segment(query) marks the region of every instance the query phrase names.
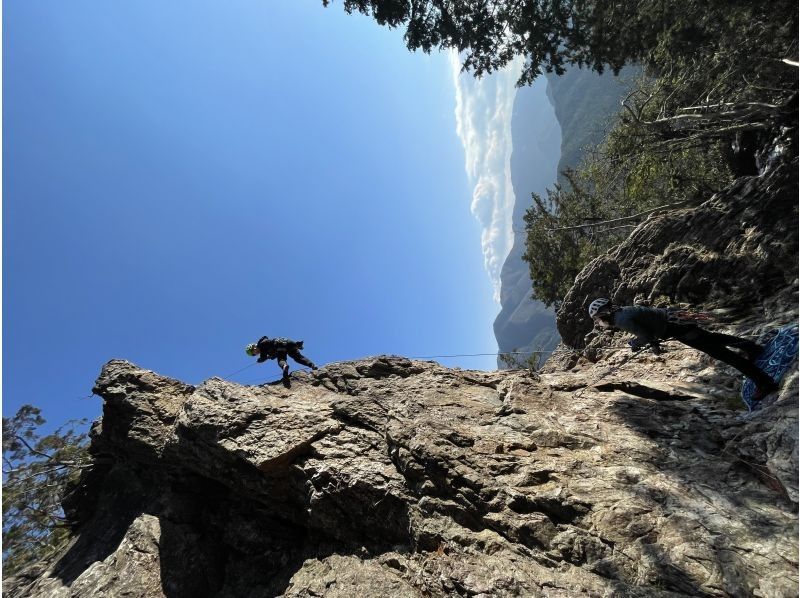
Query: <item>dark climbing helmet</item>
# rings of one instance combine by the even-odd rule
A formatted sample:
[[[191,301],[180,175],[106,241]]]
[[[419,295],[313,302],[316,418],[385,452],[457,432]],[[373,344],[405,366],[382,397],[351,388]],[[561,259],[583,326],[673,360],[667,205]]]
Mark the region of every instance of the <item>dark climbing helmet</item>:
[[[246,346],[246,353],[251,356],[255,356],[258,352],[256,343],[251,343]]]
[[[595,318],[601,310],[607,307],[610,309],[611,303],[610,299],[604,298],[597,298],[589,305],[588,310],[589,314],[591,318]]]

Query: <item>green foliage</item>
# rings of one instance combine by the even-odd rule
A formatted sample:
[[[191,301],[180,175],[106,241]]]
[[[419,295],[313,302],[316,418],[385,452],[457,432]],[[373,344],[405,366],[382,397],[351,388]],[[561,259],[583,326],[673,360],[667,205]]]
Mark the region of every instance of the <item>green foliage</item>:
[[[731,174],[724,161],[720,142],[696,144],[663,144],[659,133],[641,122],[632,120],[623,115],[602,144],[587,154],[577,169],[562,172],[564,182],[547,191],[547,198],[533,194],[533,204],[524,217],[527,235],[524,259],[529,266],[534,298],[557,309],[579,273],[590,261],[624,240],[634,227],[655,209],[664,206],[684,205],[713,193],[731,180]],[[633,96],[640,94],[647,98],[653,96],[655,83],[643,78]],[[652,102],[642,112],[645,119],[658,105]]]
[[[51,434],[41,436],[37,429],[45,423],[38,408],[25,404],[13,418],[3,418],[3,562],[5,575],[12,575],[33,563],[45,559],[60,548],[68,541],[70,534],[61,506],[61,500],[70,485],[76,481],[80,470],[89,466],[87,433],[80,431],[79,426],[85,426],[85,421],[69,422]]]
[[[644,58],[652,74],[663,80],[674,92],[665,106],[666,114],[674,113],[675,109],[702,102],[711,103],[720,99],[730,102],[753,100],[775,99],[791,88],[796,89],[797,70],[782,63],[780,59],[797,56],[798,11],[796,2],[782,0],[766,3],[743,0],[695,0],[678,4],[672,9],[680,15],[675,23],[665,22],[663,32],[651,40]]]
[[[647,38],[647,51],[641,54],[645,73],[622,102],[623,108],[604,142],[587,153],[574,171],[563,172],[564,178],[545,198],[534,196],[532,207],[526,212],[527,248],[524,258],[529,264],[534,297],[557,308],[577,276],[590,261],[625,239],[632,229],[658,207],[668,209],[703,200],[730,183],[742,167],[731,147],[745,139],[756,140],[760,131],[768,131],[781,118],[793,119],[788,113],[796,108],[797,75],[777,58],[797,53],[797,7],[781,1],[768,7],[742,2],[682,3],[680,12],[670,3],[643,2],[637,14],[626,13],[633,23],[655,19],[656,13],[665,16],[662,31]]]
[[[730,64],[744,72],[755,72],[750,67],[756,58],[770,56],[764,45],[765,40],[781,53],[770,55],[772,60],[796,55],[797,15],[796,4],[783,0],[768,3],[744,0],[521,0],[342,0],[347,13],[357,12],[371,16],[382,26],[406,28],[404,38],[408,49],[430,52],[434,49],[451,48],[464,53],[463,68],[479,76],[500,69],[518,56],[524,57],[526,65],[518,83],[527,84],[544,71],[562,74],[568,65],[586,66],[600,72],[607,68],[617,72],[628,62],[657,62],[665,56],[687,64],[698,60],[704,64],[717,62]],[[331,1],[322,0],[326,7]]]
[[[597,253],[602,240],[595,235],[591,229],[577,228],[561,229],[585,222],[604,220],[606,212],[597,195],[586,192],[578,181],[575,171],[562,173],[568,182],[566,187],[557,183],[554,190],[548,190],[546,199],[536,194],[532,195],[534,206],[528,209],[524,217],[527,232],[526,251],[522,257],[529,265],[530,277],[533,282],[533,298],[557,309],[577,275],[592,255]],[[607,238],[609,242],[620,237],[616,234]]]
[[[549,352],[541,348],[531,352],[520,352],[516,349],[506,353],[500,353],[499,358],[504,365],[509,369],[526,369],[534,373],[540,370],[544,364],[549,354]]]
[[[570,9],[571,1],[541,1],[505,2],[478,0],[441,1],[437,0],[343,0],[344,9],[349,13],[358,12],[373,17],[379,24],[393,28],[405,26],[405,43],[410,50],[422,50],[428,54],[435,49],[450,48],[465,52],[463,68],[479,76],[502,68],[517,55],[529,57],[529,64],[519,81],[529,83],[541,72],[539,65],[544,65],[547,71],[563,72],[565,65],[581,57],[563,42],[568,39],[580,47],[584,34],[570,22],[575,13]],[[330,0],[323,0],[323,5],[330,5]]]

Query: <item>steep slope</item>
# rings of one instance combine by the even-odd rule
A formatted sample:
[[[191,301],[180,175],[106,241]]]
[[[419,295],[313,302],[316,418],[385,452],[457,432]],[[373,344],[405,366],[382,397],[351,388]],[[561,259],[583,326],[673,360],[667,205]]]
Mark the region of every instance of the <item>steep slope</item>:
[[[623,68],[617,76],[607,72],[601,75],[589,70],[572,67],[562,76],[547,74],[548,87],[547,91],[562,132],[562,141],[558,169],[559,173],[568,168],[575,168],[582,158],[586,150],[602,142],[612,125],[617,113],[620,109],[620,102],[634,86],[635,80],[642,72],[638,66],[629,66]]]
[[[242,386],[213,377],[196,388],[118,360],[105,365],[94,390],[104,399],[104,417],[93,427],[92,450],[98,461],[65,506],[79,536],[56,563],[5,582],[5,594],[11,597],[384,596],[790,596],[797,589],[797,373],[784,383],[780,401],[746,420],[729,408],[712,383],[680,381],[688,364],[697,358],[687,349],[628,363],[622,354],[575,371],[540,375],[508,371],[490,373],[446,369],[436,364],[388,356],[330,365],[314,373],[295,373],[291,390],[280,386]]]
[[[696,307],[725,310],[732,326],[756,336],[774,326],[797,321],[798,259],[798,185],[797,130],[796,126],[781,129],[759,155],[759,175],[739,178],[728,188],[698,205],[651,217],[634,230],[626,241],[593,261],[580,273],[557,314],[558,329],[565,344],[581,349],[594,338],[586,336],[593,327],[585,308],[594,297],[607,296],[618,304],[640,302],[654,304],[687,302]]]

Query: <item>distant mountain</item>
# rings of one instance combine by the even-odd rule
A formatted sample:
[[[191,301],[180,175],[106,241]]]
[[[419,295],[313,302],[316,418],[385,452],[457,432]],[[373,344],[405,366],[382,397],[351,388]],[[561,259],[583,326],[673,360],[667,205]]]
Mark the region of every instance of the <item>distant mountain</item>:
[[[547,75],[548,86],[547,91],[562,131],[561,156],[558,167],[559,173],[568,168],[577,166],[586,148],[596,145],[603,140],[621,106],[621,101],[630,90],[641,71],[638,67],[625,67],[617,77],[610,73],[602,75],[583,69],[574,68],[566,72],[563,76]]]
[[[523,353],[541,350],[551,352],[559,342],[554,312],[531,298],[531,283],[527,264],[521,260],[525,250],[524,214],[531,204],[531,193],[545,195],[547,187],[552,188],[562,170],[578,164],[584,149],[601,141],[619,107],[619,103],[626,93],[637,70],[632,68],[624,69],[619,78],[609,74],[601,76],[588,70],[574,68],[562,76],[548,76],[537,81],[533,86],[519,89],[515,99],[512,118],[513,153],[511,159],[511,176],[516,200],[514,208],[514,244],[501,270],[501,310],[494,322],[494,331],[500,353],[519,351],[522,361],[528,356]],[[498,367],[508,367],[498,360]]]
[[[561,147],[561,129],[547,92],[548,82],[543,78],[530,87],[520,88],[516,95],[512,116],[512,137],[511,176],[516,200],[513,213],[514,243],[501,271],[501,310],[494,323],[494,330],[500,352],[539,350],[540,346],[552,351],[559,339],[555,329],[555,314],[540,303],[530,299],[531,287],[527,264],[521,258],[525,250],[525,240],[523,216],[530,203],[531,192],[543,194],[556,179]],[[518,355],[523,361],[528,355]]]

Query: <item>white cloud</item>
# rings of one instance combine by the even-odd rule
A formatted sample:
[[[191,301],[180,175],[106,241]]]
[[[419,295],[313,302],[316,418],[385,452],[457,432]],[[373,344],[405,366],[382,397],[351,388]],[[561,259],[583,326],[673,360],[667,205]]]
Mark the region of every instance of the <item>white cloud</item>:
[[[510,168],[510,160],[512,151],[511,120],[516,89],[515,85],[523,65],[522,58],[515,59],[507,68],[478,80],[468,73],[460,73],[461,65],[457,52],[451,51],[449,56],[456,93],[456,131],[464,147],[466,172],[473,191],[471,210],[483,228],[481,238],[485,267],[493,285],[495,301],[499,303],[500,291],[500,271],[513,243],[512,221],[514,197]]]

